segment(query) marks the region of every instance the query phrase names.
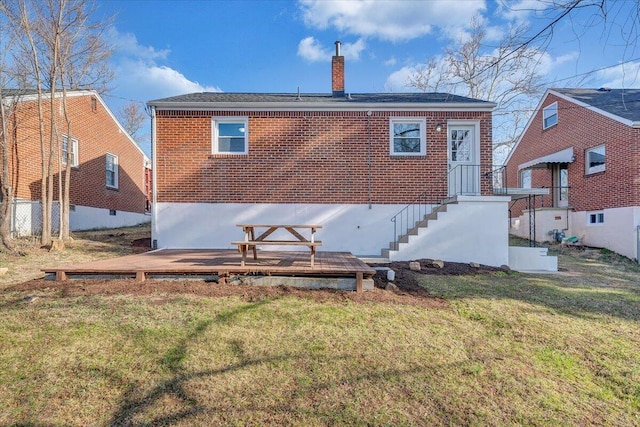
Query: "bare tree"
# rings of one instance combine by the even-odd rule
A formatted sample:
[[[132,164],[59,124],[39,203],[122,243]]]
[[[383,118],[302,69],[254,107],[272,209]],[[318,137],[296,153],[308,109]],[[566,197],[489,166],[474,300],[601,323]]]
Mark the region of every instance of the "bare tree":
[[[11,216],[13,196],[13,191],[10,179],[9,159],[10,153],[9,121],[13,114],[13,109],[16,104],[6,95],[4,90],[7,85],[11,81],[7,66],[6,57],[6,53],[10,50],[12,42],[11,38],[6,39],[0,35],[0,138],[1,151],[0,154],[2,158],[0,178],[0,251],[5,252],[15,252],[15,247],[11,237]],[[5,35],[11,34],[7,29],[7,22],[0,7],[0,34]]]
[[[496,102],[497,106],[494,116],[494,149],[499,150],[503,147],[510,148],[520,133],[543,87],[541,77],[536,71],[544,52],[534,48],[521,49],[514,53],[512,48],[525,32],[526,28],[522,26],[511,28],[499,42],[493,46],[489,45],[485,26],[476,17],[473,21],[468,35],[453,46],[446,49],[443,57],[439,61],[431,60],[408,77],[407,85],[423,91],[445,91],[464,96]]]
[[[118,114],[121,124],[127,132],[137,143],[140,139],[145,137],[145,135],[139,135],[139,132],[143,125],[146,118],[146,114],[144,110],[140,108],[140,104],[135,101],[131,101],[120,108]]]
[[[90,16],[96,10],[91,0],[11,0],[2,3],[10,5],[5,7],[18,35],[17,63],[22,65],[21,73],[27,84],[35,88],[37,95],[41,159],[42,245],[51,244],[52,226],[52,210],[54,194],[54,173],[58,169],[58,198],[60,205],[60,239],[69,239],[69,191],[71,176],[71,150],[66,151],[67,159],[62,159],[62,139],[72,140],[73,130],[67,103],[67,91],[85,88],[104,89],[111,76],[106,60],[111,53],[103,36],[107,23],[91,23]],[[64,124],[58,123],[56,111],[60,108],[64,111]]]

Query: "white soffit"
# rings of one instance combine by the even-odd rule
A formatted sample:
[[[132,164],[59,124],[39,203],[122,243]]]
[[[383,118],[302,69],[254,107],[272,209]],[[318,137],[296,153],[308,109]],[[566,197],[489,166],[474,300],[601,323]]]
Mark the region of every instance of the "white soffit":
[[[544,168],[550,163],[572,163],[574,160],[574,154],[573,147],[569,147],[569,148],[544,156],[538,158],[521,164],[518,166],[518,170],[528,169],[533,168]]]

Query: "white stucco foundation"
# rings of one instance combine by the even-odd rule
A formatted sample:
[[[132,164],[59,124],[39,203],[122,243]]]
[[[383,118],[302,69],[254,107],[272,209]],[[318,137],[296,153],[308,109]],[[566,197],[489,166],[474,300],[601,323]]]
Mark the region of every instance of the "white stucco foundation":
[[[155,219],[152,228],[152,237],[158,248],[192,249],[225,249],[236,248],[230,243],[244,238],[242,231],[236,224],[318,224],[323,226],[316,232],[315,239],[323,242],[319,250],[326,251],[346,251],[359,255],[380,255],[381,249],[388,246],[393,237],[393,224],[389,219],[405,206],[403,205],[372,205],[370,210],[368,205],[324,204],[241,204],[177,203],[157,203]],[[269,250],[296,250],[295,247],[268,246],[260,249]],[[270,237],[279,238],[275,234]],[[302,247],[298,250],[306,250]]]
[[[510,198],[502,197],[457,196],[457,203],[448,204],[446,212],[439,213],[437,221],[429,221],[428,226],[418,230],[418,235],[410,236],[408,243],[401,243],[398,250],[390,253],[390,260],[408,260],[425,258],[456,262],[474,262],[492,266],[509,265],[508,236],[508,204]]]
[[[543,208],[536,211],[536,236],[535,240],[539,242],[552,241],[553,236],[548,233],[556,229],[561,230],[566,229],[565,237],[574,236],[578,237],[583,245],[608,249],[632,259],[638,259],[638,241],[637,228],[640,224],[640,206],[622,208],[604,209],[600,212],[604,212],[604,224],[589,224],[588,220],[590,212],[582,211],[573,212],[562,209]],[[511,233],[524,238],[529,238],[529,219],[528,212],[524,211],[523,215],[511,221]]]
[[[538,242],[555,242],[555,231],[561,232],[568,229],[568,208],[539,208],[535,210],[535,235],[534,240]],[[521,238],[529,239],[530,234],[530,222],[529,211],[525,210],[521,216],[516,218],[511,218],[511,233]]]
[[[87,230],[101,228],[114,228],[137,225],[150,222],[152,217],[148,214],[120,211],[115,211],[115,215],[111,215],[109,209],[97,208],[76,205],[75,210],[69,213],[69,228],[73,231]]]
[[[382,249],[388,247],[394,236],[394,230],[391,218],[406,205],[376,205],[316,204],[219,204],[197,203],[157,203],[152,229],[152,238],[157,248],[194,249],[226,249],[235,248],[230,242],[243,239],[242,230],[235,224],[320,224],[324,227],[317,231],[315,238],[323,242],[320,251],[347,251],[359,256],[379,256]],[[456,262],[476,262],[494,266],[508,264],[508,197],[459,196],[457,204],[452,204],[446,213],[441,215],[417,236],[411,236],[413,243],[397,253],[392,260],[434,258]],[[296,250],[291,247],[265,246],[262,250]]]

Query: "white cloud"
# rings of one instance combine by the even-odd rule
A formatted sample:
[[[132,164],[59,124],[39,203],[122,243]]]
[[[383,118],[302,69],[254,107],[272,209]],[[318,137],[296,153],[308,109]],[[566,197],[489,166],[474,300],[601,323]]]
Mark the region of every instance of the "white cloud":
[[[121,33],[114,27],[110,27],[107,32],[107,36],[116,52],[123,55],[137,57],[147,60],[163,60],[167,58],[170,52],[169,49],[156,50],[153,46],[143,46],[139,44],[135,34],[129,33]]]
[[[469,22],[473,16],[486,9],[485,0],[471,0],[454,2],[447,0],[418,1],[364,0],[343,1],[339,0],[300,0],[299,4],[302,11],[305,24],[311,27],[321,29],[335,28],[340,31],[365,37],[376,37],[384,40],[395,41],[404,41],[413,39],[432,33],[434,25],[442,29],[459,26],[460,22]]]
[[[395,66],[397,62],[396,58],[394,57],[392,57],[390,58],[383,63],[387,66]]]
[[[299,42],[297,55],[310,62],[325,62],[330,61],[335,52],[335,47],[326,47],[313,37],[309,36]],[[347,60],[358,60],[362,52],[366,47],[366,43],[362,38],[353,43],[341,43],[341,53]]]
[[[413,75],[419,70],[419,66],[405,66],[400,69],[396,71],[389,75],[385,84],[385,90],[391,92],[414,92],[418,90],[407,86],[409,79],[409,77]]]
[[[329,61],[332,55],[332,51],[322,46],[320,42],[313,37],[309,36],[300,41],[298,46],[298,50],[297,54],[301,57],[308,61],[312,62],[316,62]]]
[[[221,91],[216,86],[204,85],[189,79],[179,71],[162,64],[169,58],[170,49],[157,49],[151,46],[144,46],[138,43],[136,36],[130,33],[121,33],[114,27],[109,30],[109,36],[114,46],[113,65],[115,72],[114,86],[118,97],[143,101],[192,92],[215,91]]]
[[[634,88],[640,86],[640,62],[630,62],[613,67],[598,71],[596,74],[596,79],[599,87],[618,88]]]

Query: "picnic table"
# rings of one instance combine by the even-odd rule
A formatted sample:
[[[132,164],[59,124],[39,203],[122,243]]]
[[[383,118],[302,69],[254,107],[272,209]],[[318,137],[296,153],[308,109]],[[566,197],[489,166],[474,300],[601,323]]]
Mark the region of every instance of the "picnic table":
[[[257,245],[290,246],[306,246],[311,250],[310,263],[311,267],[314,267],[314,262],[316,247],[321,246],[323,242],[315,240],[315,232],[322,227],[321,225],[307,224],[287,225],[289,224],[236,224],[241,227],[244,233],[244,240],[230,242],[234,245],[237,245],[239,250],[242,254],[241,266],[245,266],[246,262],[247,252],[252,249],[254,260],[257,260]],[[268,239],[272,234],[281,229],[287,230],[291,238],[287,239]],[[302,233],[307,230],[310,230],[310,238],[305,237]],[[256,238],[256,229],[265,229],[259,234]]]

